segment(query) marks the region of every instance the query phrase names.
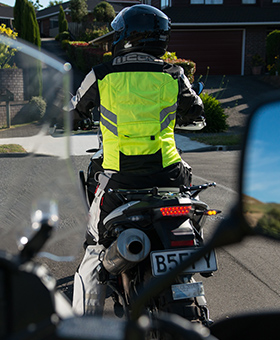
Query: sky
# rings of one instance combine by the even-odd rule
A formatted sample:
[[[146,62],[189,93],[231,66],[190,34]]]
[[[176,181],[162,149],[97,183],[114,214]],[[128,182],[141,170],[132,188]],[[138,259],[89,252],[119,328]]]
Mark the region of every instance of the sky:
[[[8,5],[12,7],[14,6],[16,0],[0,0],[0,4],[1,3]],[[39,1],[40,3],[43,7],[40,9],[46,8],[44,7],[48,7],[49,3],[52,0],[41,0]],[[66,0],[62,1],[65,2],[66,2]],[[33,2],[35,2],[34,0]]]
[[[280,142],[280,132],[279,128],[280,116],[279,114],[280,108],[279,102],[267,104],[265,107],[259,109],[252,120],[246,155],[244,179],[243,185],[244,193],[263,202],[271,202],[280,203],[280,154],[279,150]]]

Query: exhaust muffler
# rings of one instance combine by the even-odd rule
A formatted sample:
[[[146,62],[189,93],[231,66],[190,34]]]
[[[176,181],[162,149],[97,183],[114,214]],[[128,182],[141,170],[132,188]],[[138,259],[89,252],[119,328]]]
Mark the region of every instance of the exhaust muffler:
[[[110,246],[105,252],[103,260],[103,264],[106,270],[113,275],[117,275],[134,266],[138,263],[145,259],[148,255],[150,251],[151,245],[150,241],[148,237],[145,233],[140,230],[133,228],[124,231],[120,234],[117,240],[113,242]]]

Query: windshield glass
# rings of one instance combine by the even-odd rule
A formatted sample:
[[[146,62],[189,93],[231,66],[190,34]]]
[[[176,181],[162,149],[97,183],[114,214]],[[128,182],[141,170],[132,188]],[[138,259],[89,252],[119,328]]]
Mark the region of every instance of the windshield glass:
[[[0,165],[0,214],[1,218],[0,227],[0,249],[16,255],[25,242],[36,232],[36,223],[44,216],[49,216],[53,222],[53,226],[51,236],[39,253],[38,257],[46,257],[58,261],[73,260],[81,249],[86,228],[87,212],[78,183],[78,176],[74,168],[71,156],[74,152],[71,148],[70,117],[67,109],[70,93],[71,65],[62,63],[56,60],[32,47],[22,43],[19,39],[12,40],[0,35],[0,50],[10,57],[7,66],[0,65]]]

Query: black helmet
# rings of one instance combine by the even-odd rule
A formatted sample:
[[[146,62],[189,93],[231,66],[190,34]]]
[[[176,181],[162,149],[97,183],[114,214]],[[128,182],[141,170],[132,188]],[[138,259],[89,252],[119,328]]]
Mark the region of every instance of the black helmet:
[[[169,40],[171,25],[170,19],[160,10],[150,5],[140,4],[124,8],[115,18],[112,22],[111,25],[115,32],[114,41],[112,45],[112,51],[114,56],[136,51],[150,54],[159,57],[165,53]]]

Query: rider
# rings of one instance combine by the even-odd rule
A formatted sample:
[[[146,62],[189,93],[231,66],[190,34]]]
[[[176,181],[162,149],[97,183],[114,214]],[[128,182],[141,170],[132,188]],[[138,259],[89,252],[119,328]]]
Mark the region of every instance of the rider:
[[[123,9],[110,24],[115,32],[112,48],[113,58],[110,62],[95,66],[85,78],[72,101],[74,124],[80,120],[90,116],[90,110],[94,107],[100,107],[100,125],[103,137],[104,158],[103,163],[104,172],[99,174],[98,179],[99,184],[90,211],[90,220],[88,226],[84,257],[75,275],[74,283],[73,308],[77,314],[91,314],[102,313],[107,287],[98,283],[96,269],[100,262],[99,253],[109,246],[113,240],[104,236],[105,229],[102,222],[106,215],[122,203],[117,198],[107,193],[108,188],[145,188],[157,186],[174,187],[191,184],[191,169],[180,157],[176,148],[174,136],[175,119],[178,124],[187,124],[203,114],[203,104],[200,98],[193,90],[181,67],[169,64],[159,58],[166,52],[169,40],[171,25],[169,18],[155,7],[140,4]]]

